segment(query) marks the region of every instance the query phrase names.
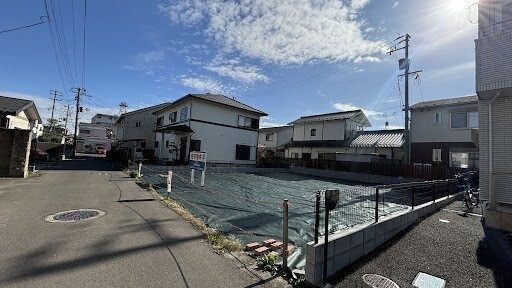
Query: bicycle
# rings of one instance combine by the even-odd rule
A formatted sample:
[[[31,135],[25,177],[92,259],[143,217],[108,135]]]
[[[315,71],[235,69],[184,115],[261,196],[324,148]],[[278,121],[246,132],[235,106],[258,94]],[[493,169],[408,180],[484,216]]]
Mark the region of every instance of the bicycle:
[[[474,172],[466,172],[468,173],[463,173],[456,175],[456,179],[457,179],[459,183],[459,187],[462,189],[462,193],[465,205],[468,210],[471,211],[476,207],[478,207],[479,203],[479,186],[475,178]]]

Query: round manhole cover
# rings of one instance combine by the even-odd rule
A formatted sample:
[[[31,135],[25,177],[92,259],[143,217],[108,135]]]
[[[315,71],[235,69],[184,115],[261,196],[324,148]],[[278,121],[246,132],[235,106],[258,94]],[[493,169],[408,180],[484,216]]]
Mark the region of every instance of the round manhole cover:
[[[72,210],[60,212],[48,216],[44,219],[49,222],[76,222],[85,220],[89,220],[97,218],[105,214],[105,212],[100,210],[94,209],[75,209],[77,210]]]
[[[362,276],[363,281],[367,284],[371,286],[373,288],[400,288],[396,283],[389,279],[380,275],[374,274],[366,274]]]

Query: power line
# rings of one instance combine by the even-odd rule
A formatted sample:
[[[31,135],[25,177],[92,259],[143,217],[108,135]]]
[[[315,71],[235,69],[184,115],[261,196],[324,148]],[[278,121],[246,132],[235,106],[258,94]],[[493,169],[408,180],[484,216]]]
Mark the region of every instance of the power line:
[[[87,11],[87,0],[84,0],[84,19],[83,36],[83,40],[82,59],[82,85],[80,86],[84,87],[85,77],[85,64],[86,38],[86,29]]]
[[[40,22],[32,24],[19,27],[9,29],[5,30],[1,30],[0,33],[5,33],[15,31],[32,27],[43,24],[49,22],[49,18],[46,16],[41,16],[40,18]],[[46,21],[42,20],[45,18],[46,18]]]
[[[71,2],[72,26],[73,43],[73,47],[74,65],[75,74],[78,78],[77,66],[76,47],[75,27],[75,21],[74,2],[76,2],[72,0]]]

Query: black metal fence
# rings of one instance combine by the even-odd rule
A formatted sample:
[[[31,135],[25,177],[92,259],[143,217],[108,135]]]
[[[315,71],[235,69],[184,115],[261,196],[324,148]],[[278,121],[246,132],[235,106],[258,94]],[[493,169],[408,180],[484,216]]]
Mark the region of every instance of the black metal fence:
[[[340,190],[340,195],[337,207],[333,210],[328,212],[329,216],[328,230],[330,234],[349,227],[370,222],[378,222],[380,217],[386,216],[404,210],[412,209],[416,206],[426,203],[460,192],[460,186],[457,180],[453,179],[444,180],[430,181],[388,185],[382,185],[371,187],[354,186],[346,189]],[[317,243],[319,235],[325,234],[325,224],[324,224],[326,212],[325,205],[325,191],[318,191],[316,196],[315,223],[315,243]]]

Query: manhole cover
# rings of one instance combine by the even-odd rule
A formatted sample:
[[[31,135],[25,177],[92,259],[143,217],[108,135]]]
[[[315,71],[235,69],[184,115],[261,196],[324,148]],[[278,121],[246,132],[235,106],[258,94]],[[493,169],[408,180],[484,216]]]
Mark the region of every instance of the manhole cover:
[[[400,288],[396,283],[389,279],[380,275],[374,274],[366,274],[362,276],[363,281],[367,284],[374,288]]]
[[[44,219],[49,222],[76,222],[86,220],[94,219],[99,217],[105,214],[105,212],[100,210],[92,209],[75,209],[77,210],[72,210],[60,212],[48,216]]]

